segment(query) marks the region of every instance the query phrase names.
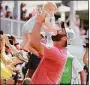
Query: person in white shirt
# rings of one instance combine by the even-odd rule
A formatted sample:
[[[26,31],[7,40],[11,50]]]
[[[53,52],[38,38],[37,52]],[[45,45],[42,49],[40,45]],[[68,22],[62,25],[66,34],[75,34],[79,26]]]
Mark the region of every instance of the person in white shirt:
[[[64,72],[62,76],[61,84],[86,84],[86,82],[85,82],[85,74],[82,65],[80,63],[77,58],[72,56],[69,52],[67,52],[67,62],[66,62],[66,65],[64,70]],[[73,59],[71,60],[71,63],[70,63],[70,59]],[[70,64],[72,64],[70,68]],[[80,78],[79,78],[79,74],[80,74]],[[69,64],[67,65],[67,64]],[[70,69],[72,69],[70,70]],[[69,66],[68,65],[69,65]],[[71,78],[70,78],[71,77]]]

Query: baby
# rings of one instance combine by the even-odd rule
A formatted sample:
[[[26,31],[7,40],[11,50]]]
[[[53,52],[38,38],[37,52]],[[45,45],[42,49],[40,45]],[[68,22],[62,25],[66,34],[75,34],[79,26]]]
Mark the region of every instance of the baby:
[[[57,10],[57,5],[56,7],[55,3],[51,2],[46,2],[48,3],[45,3],[42,9],[42,13],[46,16],[45,21],[45,23],[43,23],[42,28],[43,28],[42,31],[51,33],[52,34],[56,34],[56,29],[52,29],[56,27],[53,26],[55,22],[54,14],[55,14]],[[23,32],[24,38],[22,43],[21,44],[21,49],[22,49],[33,52],[35,55],[39,56],[38,52],[34,49],[31,47],[30,48],[31,34],[35,24],[37,15],[34,16],[27,21],[24,25],[23,28]]]

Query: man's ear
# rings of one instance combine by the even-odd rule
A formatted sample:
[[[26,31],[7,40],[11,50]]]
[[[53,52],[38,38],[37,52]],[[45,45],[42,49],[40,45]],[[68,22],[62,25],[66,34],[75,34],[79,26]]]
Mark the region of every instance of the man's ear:
[[[62,36],[62,40],[65,40],[66,42],[67,38],[65,35],[63,38]]]

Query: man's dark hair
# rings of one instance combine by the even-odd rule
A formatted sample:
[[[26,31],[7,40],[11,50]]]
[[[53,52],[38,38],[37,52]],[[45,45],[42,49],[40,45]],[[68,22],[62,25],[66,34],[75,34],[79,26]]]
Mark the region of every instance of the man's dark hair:
[[[1,30],[0,29],[0,34],[3,35],[3,31]]]
[[[62,37],[66,36],[66,34],[58,34],[56,35],[51,37],[52,39],[52,41],[60,41]]]

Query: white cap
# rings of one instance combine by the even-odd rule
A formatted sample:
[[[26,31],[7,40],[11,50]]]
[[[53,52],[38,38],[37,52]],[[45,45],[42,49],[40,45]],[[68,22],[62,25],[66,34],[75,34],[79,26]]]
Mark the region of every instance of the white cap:
[[[74,39],[75,38],[75,34],[73,30],[74,29],[70,29],[66,27],[65,28],[67,34],[67,38],[70,40]]]

